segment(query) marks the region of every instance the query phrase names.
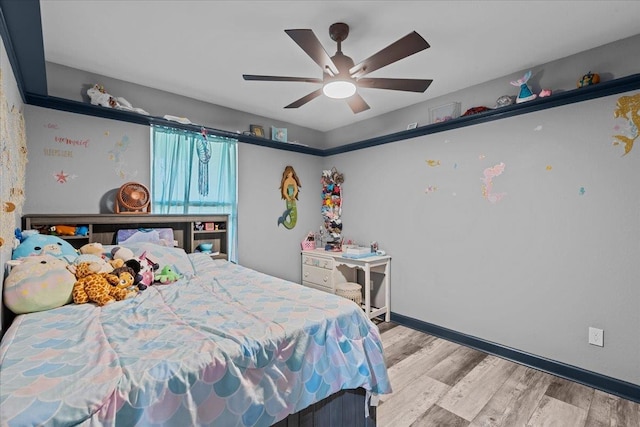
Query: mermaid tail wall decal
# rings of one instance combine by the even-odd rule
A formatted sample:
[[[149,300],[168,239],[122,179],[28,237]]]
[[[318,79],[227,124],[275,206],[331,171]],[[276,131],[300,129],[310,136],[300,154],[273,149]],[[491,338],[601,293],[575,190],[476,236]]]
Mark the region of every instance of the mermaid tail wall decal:
[[[295,227],[297,220],[297,212],[296,201],[298,197],[299,188],[301,188],[301,184],[293,167],[288,165],[286,166],[282,176],[280,188],[281,198],[286,201],[286,209],[282,215],[277,219],[278,227],[281,223],[286,229],[292,229]]]

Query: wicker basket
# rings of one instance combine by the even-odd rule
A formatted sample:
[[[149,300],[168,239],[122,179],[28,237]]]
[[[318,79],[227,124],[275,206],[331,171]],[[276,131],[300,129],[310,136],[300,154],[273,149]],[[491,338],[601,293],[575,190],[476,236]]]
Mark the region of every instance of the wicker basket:
[[[315,241],[310,241],[306,240],[302,242],[301,241],[301,246],[302,250],[314,250],[315,248]]]
[[[359,305],[362,303],[362,287],[359,283],[347,282],[345,283],[340,283],[336,284],[336,294],[345,298],[349,299]]]
[[[301,243],[301,246],[302,250],[314,250],[315,248],[315,239],[314,234],[310,232],[306,237]]]

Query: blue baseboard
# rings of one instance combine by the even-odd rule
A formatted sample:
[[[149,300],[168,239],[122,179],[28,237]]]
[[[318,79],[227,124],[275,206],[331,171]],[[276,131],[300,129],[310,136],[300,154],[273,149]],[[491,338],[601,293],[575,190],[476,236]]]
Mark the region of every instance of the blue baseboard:
[[[391,320],[396,323],[454,342],[513,361],[517,363],[603,391],[635,402],[640,403],[640,386],[614,378],[566,364],[548,359],[468,335],[436,325],[392,312]]]

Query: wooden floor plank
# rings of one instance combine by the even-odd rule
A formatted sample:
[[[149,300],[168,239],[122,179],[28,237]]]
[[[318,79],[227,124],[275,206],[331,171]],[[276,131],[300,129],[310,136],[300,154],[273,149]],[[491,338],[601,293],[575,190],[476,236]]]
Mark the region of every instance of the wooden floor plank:
[[[422,415],[410,425],[413,427],[466,427],[470,424],[468,421],[442,408],[437,405],[433,405],[429,410]]]
[[[382,427],[404,427],[409,426],[424,413],[450,389],[448,385],[438,382],[424,374],[422,375],[416,375],[415,380],[399,390],[394,392],[392,396],[385,401],[384,404],[379,406],[377,411],[378,425]]]
[[[425,348],[409,356],[388,369],[388,373],[394,393],[408,386],[417,376],[427,372],[432,368],[445,359],[459,347],[457,344],[441,339],[437,339],[428,343]],[[381,403],[385,401],[394,394],[380,396]]]
[[[388,368],[392,366],[411,355],[423,349],[428,346],[430,342],[436,340],[436,337],[416,331],[411,331],[402,341],[391,347],[384,349],[386,364]]]
[[[515,363],[493,356],[487,356],[466,376],[455,385],[438,403],[443,408],[469,421],[473,420],[491,398],[496,391],[500,388],[513,372],[517,366]]]
[[[517,366],[511,375],[474,419],[470,425],[474,427],[497,427],[524,426],[537,407],[552,379],[551,375],[523,366]]]
[[[534,412],[526,425],[528,427],[583,427],[586,420],[587,411],[575,406],[545,395],[541,400],[539,405]]]
[[[451,386],[457,384],[459,380],[463,378],[485,358],[487,354],[468,347],[460,346],[457,349],[441,362],[426,373],[430,376],[430,377]]]
[[[591,401],[585,424],[585,427],[611,427],[612,409],[615,409],[616,398],[609,394],[595,389],[594,395]]]
[[[615,398],[615,409],[612,413],[611,427],[640,426],[640,404],[619,398]]]
[[[391,329],[382,333],[381,337],[384,349],[390,348],[396,344],[404,341],[408,336],[414,332],[414,330],[400,325],[399,326]]]
[[[547,391],[546,395],[578,407],[582,409],[588,410],[590,404],[593,397],[594,389],[575,382],[564,379],[555,376]]]
[[[375,322],[375,323],[378,327],[380,334],[381,334],[391,329],[400,326],[396,323],[390,322]]]

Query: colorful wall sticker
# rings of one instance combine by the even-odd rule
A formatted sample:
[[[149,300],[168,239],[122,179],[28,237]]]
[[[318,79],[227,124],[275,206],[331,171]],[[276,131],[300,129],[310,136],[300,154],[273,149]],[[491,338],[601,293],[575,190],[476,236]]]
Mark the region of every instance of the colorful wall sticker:
[[[579,191],[579,195],[582,196],[586,193],[586,191],[584,187],[580,187]]]
[[[624,144],[624,152],[623,156],[627,154],[632,150],[634,142],[639,137],[640,119],[640,93],[630,96],[623,96],[618,99],[614,115],[615,118],[623,118],[627,120],[627,126],[624,130],[624,134],[613,135],[615,139],[613,143],[614,146],[620,145],[620,143]],[[617,130],[621,128],[617,126],[613,129]]]
[[[427,194],[432,193],[438,190],[439,189],[435,186],[430,185],[425,189],[425,193]]]
[[[482,181],[482,194],[485,199],[492,203],[496,203],[500,201],[507,193],[493,193],[493,179],[496,177],[501,175],[504,171],[505,167],[505,163],[500,163],[484,170]]]
[[[283,214],[279,217],[277,222],[278,226],[281,224],[288,229],[292,229],[295,227],[297,220],[297,211],[296,202],[301,184],[299,179],[293,167],[289,165],[284,168],[282,176],[280,187],[281,198],[286,201],[286,209]]]
[[[441,164],[440,160],[434,160],[428,159],[430,160],[426,160],[426,162],[430,167],[434,167],[442,165]]]

